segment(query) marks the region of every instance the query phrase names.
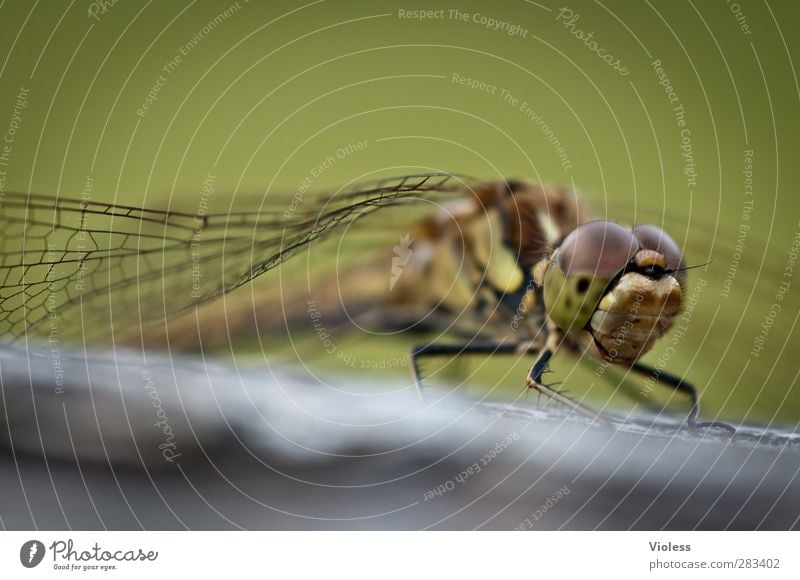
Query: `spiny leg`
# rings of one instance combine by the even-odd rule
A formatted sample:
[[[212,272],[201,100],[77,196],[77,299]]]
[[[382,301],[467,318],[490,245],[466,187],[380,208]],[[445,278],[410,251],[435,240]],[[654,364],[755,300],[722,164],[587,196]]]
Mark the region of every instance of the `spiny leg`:
[[[412,369],[420,398],[424,400],[424,389],[419,362],[422,357],[447,356],[453,356],[465,354],[519,354],[533,351],[527,343],[518,344],[512,343],[456,344],[451,345],[432,343],[413,347],[410,356]],[[539,392],[594,420],[603,425],[608,425],[607,421],[602,417],[600,413],[583,404],[576,401],[541,382],[541,378],[554,352],[556,343],[548,340],[546,347],[539,354],[527,376],[526,383],[529,388],[534,388]]]
[[[448,356],[455,356],[465,354],[513,354],[518,352],[518,345],[513,343],[445,344],[430,343],[428,344],[415,346],[411,351],[410,355],[412,370],[420,399],[424,399],[424,389],[419,362],[422,357]]]
[[[643,375],[649,376],[681,393],[688,395],[691,401],[691,408],[687,417],[687,425],[691,428],[706,428],[717,427],[729,431],[732,435],[736,433],[736,429],[725,423],[716,421],[706,422],[697,422],[697,418],[699,413],[699,399],[696,388],[681,377],[655,368],[645,364],[637,362],[632,365],[631,369]]]
[[[544,372],[558,345],[557,334],[551,331],[545,346],[538,355],[526,378],[527,387],[535,389],[540,393],[545,395],[565,405],[573,410],[590,418],[602,425],[609,426],[608,421],[602,417],[602,414],[588,406],[581,403],[546,385],[541,382],[541,377]]]

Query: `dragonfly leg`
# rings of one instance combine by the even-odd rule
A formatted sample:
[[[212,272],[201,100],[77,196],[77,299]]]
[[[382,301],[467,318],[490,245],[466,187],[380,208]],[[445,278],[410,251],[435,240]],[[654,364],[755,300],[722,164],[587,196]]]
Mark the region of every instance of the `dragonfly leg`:
[[[691,399],[691,408],[687,417],[686,423],[689,428],[708,428],[715,427],[724,429],[728,431],[732,434],[736,433],[735,428],[723,422],[714,421],[708,422],[697,422],[697,418],[699,413],[699,399],[696,388],[679,376],[660,370],[640,362],[636,362],[630,368],[640,374],[650,376],[656,380],[674,389],[679,392],[686,394]]]
[[[590,418],[600,424],[605,426],[609,425],[608,421],[604,418],[601,413],[585,405],[542,383],[541,378],[547,367],[558,345],[556,334],[551,333],[544,348],[539,353],[526,378],[526,383],[527,387],[537,390],[538,392],[559,402],[573,410]]]
[[[422,358],[441,356],[455,356],[465,354],[513,354],[517,352],[519,347],[514,343],[486,343],[446,344],[428,343],[430,344],[419,345],[413,348],[410,354],[411,366],[420,399],[424,399],[424,385],[419,363]]]

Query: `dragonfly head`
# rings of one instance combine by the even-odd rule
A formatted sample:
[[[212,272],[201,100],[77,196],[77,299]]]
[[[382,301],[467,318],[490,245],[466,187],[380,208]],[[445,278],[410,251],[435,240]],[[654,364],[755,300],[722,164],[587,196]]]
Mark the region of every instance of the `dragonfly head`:
[[[543,291],[545,307],[552,321],[575,338],[597,357],[612,362],[633,362],[650,349],[653,343],[668,331],[681,306],[685,272],[680,248],[668,235],[656,226],[644,225],[629,229],[609,221],[595,221],[583,224],[569,234],[555,251],[537,266],[535,276]]]

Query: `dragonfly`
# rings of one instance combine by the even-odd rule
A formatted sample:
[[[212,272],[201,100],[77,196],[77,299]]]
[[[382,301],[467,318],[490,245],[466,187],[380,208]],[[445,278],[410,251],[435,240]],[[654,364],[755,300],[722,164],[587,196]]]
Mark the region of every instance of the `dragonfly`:
[[[0,337],[10,343],[44,340],[51,344],[70,340],[97,341],[138,335],[144,341],[150,327],[164,324],[247,283],[331,235],[358,226],[366,228],[382,213],[415,217],[406,241],[394,257],[390,290],[381,305],[389,320],[399,312],[413,320],[444,326],[464,340],[458,343],[427,342],[411,349],[411,369],[421,397],[425,392],[421,363],[426,358],[468,355],[531,355],[532,361],[524,385],[599,423],[608,424],[609,417],[544,382],[544,375],[555,352],[589,356],[648,378],[688,397],[691,405],[685,424],[692,428],[734,429],[723,422],[700,422],[698,390],[683,377],[646,364],[640,360],[670,330],[683,305],[688,266],[677,243],[657,225],[622,226],[611,221],[594,220],[581,198],[568,189],[510,180],[486,181],[451,173],[425,173],[361,182],[317,195],[312,201],[276,194],[234,197],[223,211],[155,209],[93,200],[7,192],[0,201]]]

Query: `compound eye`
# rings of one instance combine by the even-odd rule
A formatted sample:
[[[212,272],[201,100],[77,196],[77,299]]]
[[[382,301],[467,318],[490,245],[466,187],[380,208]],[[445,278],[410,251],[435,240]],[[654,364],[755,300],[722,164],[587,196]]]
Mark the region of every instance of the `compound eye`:
[[[566,237],[559,249],[559,264],[565,275],[588,274],[608,279],[612,278],[625,268],[640,248],[639,243],[631,231],[615,223],[607,221],[593,221],[580,226]]]
[[[676,242],[665,232],[659,228],[653,225],[641,225],[634,228],[633,233],[642,248],[652,250],[661,254],[664,258],[668,269],[675,272],[672,274],[682,283],[685,279],[686,275],[685,271],[680,269],[684,267],[682,253]]]

